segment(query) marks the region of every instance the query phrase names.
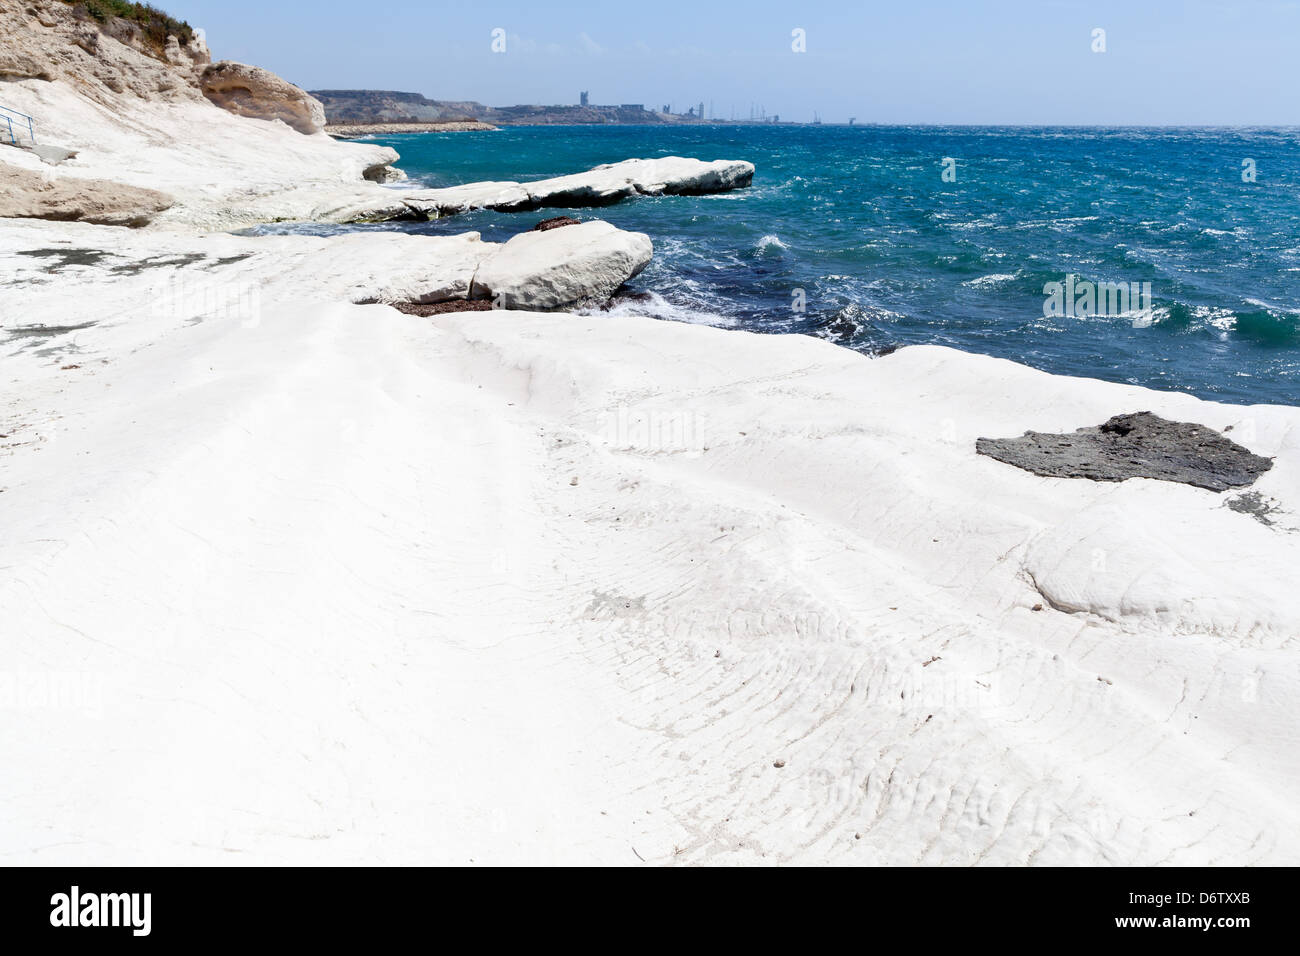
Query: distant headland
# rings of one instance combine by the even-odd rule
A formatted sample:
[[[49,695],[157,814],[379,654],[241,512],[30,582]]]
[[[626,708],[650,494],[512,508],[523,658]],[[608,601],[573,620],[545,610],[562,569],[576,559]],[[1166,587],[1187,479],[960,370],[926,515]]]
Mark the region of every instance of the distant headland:
[[[376,90],[315,90],[310,93],[324,105],[330,132],[340,135],[354,135],[359,132],[388,132],[438,130],[485,129],[502,126],[536,125],[659,124],[669,125],[741,122],[712,115],[702,101],[677,112],[670,103],[657,110],[642,104],[599,105],[590,103],[588,92],[581,92],[576,105],[522,105],[490,107],[476,101],[452,101],[432,100],[419,93]],[[761,114],[743,122],[781,123],[780,117]]]

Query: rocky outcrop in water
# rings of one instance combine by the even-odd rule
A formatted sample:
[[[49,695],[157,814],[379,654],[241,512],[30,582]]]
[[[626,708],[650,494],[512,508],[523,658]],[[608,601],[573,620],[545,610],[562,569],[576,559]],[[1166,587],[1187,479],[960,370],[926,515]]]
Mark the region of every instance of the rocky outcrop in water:
[[[1272,467],[1272,460],[1256,455],[1217,432],[1202,425],[1168,421],[1148,411],[1114,416],[1101,426],[1085,428],[1064,435],[1029,431],[1019,438],[977,440],[977,452],[1045,477],[1085,478],[1098,481],[1120,481],[1141,477],[1183,483],[1217,492],[1249,485]]]
[[[436,219],[475,209],[506,211],[530,210],[547,207],[605,206],[638,196],[699,195],[724,192],[750,186],[756,168],[751,162],[735,160],[704,161],[692,158],[664,157],[655,159],[632,159],[569,175],[530,182],[482,182],[432,189],[406,190],[340,206],[322,206],[314,212],[313,218],[342,222],[420,221]]]

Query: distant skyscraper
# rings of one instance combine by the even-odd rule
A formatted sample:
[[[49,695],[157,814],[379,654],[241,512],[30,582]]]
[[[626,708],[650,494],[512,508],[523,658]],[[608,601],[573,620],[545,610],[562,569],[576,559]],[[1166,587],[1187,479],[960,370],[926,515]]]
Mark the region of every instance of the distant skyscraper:
[[[698,115],[701,120],[705,118],[704,103],[701,101],[698,107]]]
[[[588,91],[580,91],[580,105],[585,107],[589,105],[588,99],[589,95]]]

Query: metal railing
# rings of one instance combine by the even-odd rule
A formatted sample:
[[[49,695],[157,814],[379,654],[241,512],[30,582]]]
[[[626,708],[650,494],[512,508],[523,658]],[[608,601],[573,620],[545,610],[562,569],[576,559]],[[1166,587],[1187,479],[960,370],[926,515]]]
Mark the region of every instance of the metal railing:
[[[27,114],[0,105],[0,120],[5,121],[10,143],[14,145],[18,144],[17,134],[14,127],[14,120],[18,119],[18,126],[20,131],[25,119],[32,146],[36,144],[34,132],[34,118]]]

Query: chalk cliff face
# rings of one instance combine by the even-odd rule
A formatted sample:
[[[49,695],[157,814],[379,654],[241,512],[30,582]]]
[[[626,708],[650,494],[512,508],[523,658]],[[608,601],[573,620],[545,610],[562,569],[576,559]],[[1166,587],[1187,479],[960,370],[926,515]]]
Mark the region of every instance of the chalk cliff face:
[[[6,189],[0,191],[0,217],[26,217],[183,228],[230,228],[269,220],[305,218],[324,195],[339,195],[354,204],[367,194],[388,195],[376,182],[401,175],[387,169],[397,158],[396,151],[372,144],[338,143],[320,132],[324,111],[309,95],[267,71],[230,63],[213,64],[200,35],[181,22],[157,12],[142,11],[139,20],[89,18],[83,6],[51,0],[0,0],[0,105],[34,117],[34,130],[14,128],[20,149],[0,145],[0,168]]]
[[[6,41],[0,48],[0,82],[30,79],[66,82],[91,99],[107,105],[122,94],[153,101],[200,101],[204,98],[240,116],[283,121],[293,129],[309,135],[324,128],[325,109],[310,95],[267,70],[228,61],[214,64],[203,39],[186,25],[160,15],[146,24],[111,16],[101,22],[87,15],[81,7],[53,0],[0,0],[0,34]]]
[[[111,17],[101,22],[89,17],[79,7],[54,0],[0,0],[0,34],[6,41],[0,48],[0,82],[28,79],[67,81],[92,99],[105,103],[119,93],[150,99],[181,100],[198,98],[197,74],[211,59],[201,36],[189,32],[184,43],[172,34],[156,45],[152,35],[167,25],[161,22],[151,25]]]

